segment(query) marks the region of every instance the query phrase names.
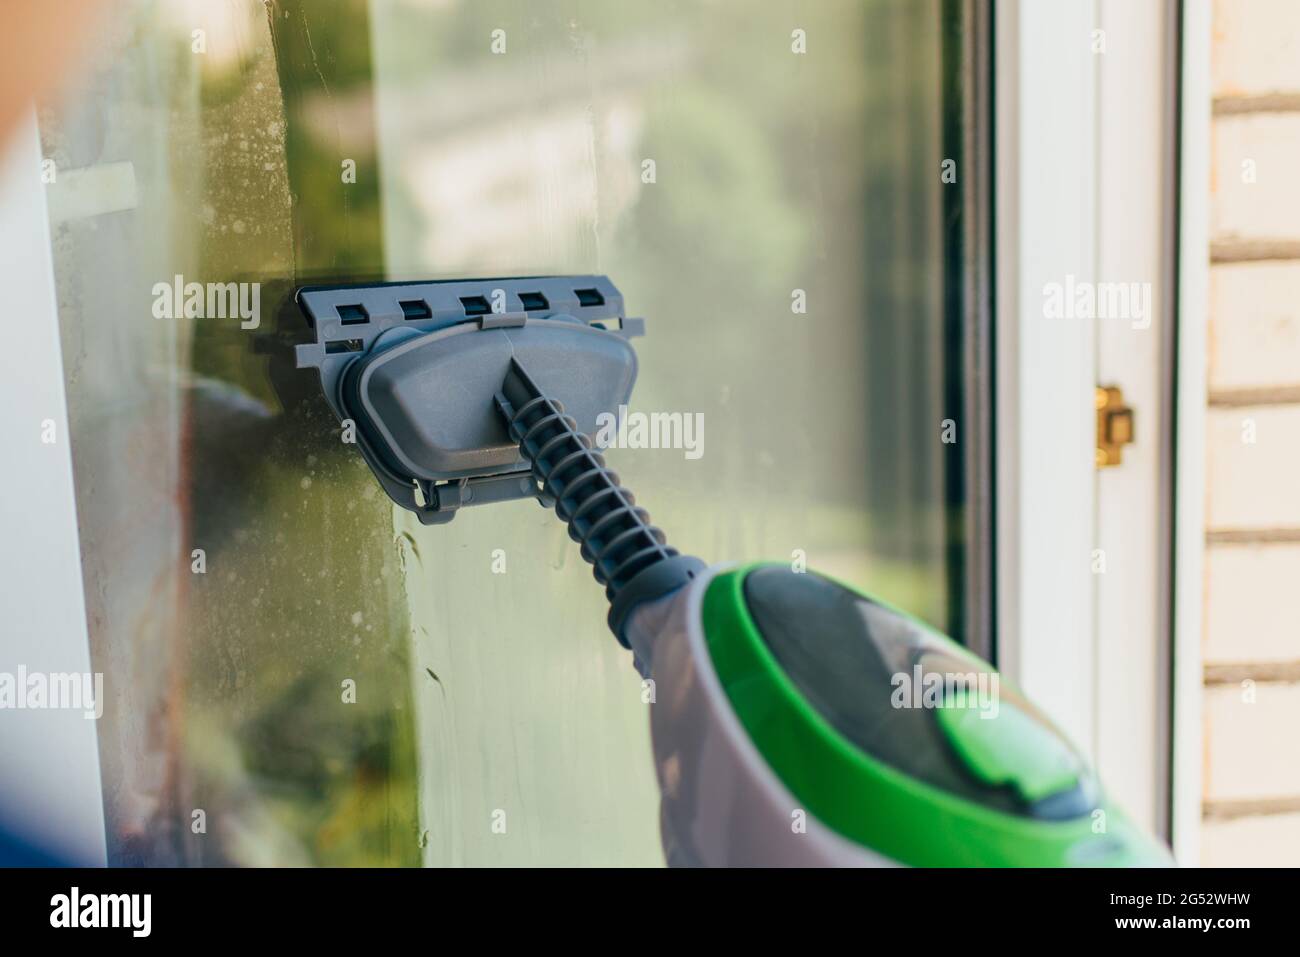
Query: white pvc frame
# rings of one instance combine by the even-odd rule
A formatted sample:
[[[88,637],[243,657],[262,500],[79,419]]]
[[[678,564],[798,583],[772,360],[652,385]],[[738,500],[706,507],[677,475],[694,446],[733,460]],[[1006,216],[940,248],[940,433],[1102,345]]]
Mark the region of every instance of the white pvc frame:
[[[35,114],[29,114],[11,136],[0,162],[0,284],[6,292],[6,368],[0,379],[0,446],[5,449],[4,485],[0,490],[0,603],[5,615],[0,640],[0,670],[16,675],[18,667],[48,673],[90,673],[92,668],[85,607],[50,234]],[[79,710],[4,710],[0,710],[0,818],[7,828],[68,863],[102,867],[106,862],[106,836],[98,747],[98,725]]]
[[[1183,6],[1181,75],[1179,79],[1181,106],[1178,323],[1175,453],[1176,483],[1174,526],[1175,543],[1172,742],[1171,826],[1174,855],[1185,865],[1199,864],[1202,809],[1203,683],[1202,632],[1205,529],[1205,475],[1209,261],[1211,84],[1210,71],[1212,14],[1208,0],[1185,0]]]
[[[1098,122],[1098,64],[1087,43],[1102,12],[1097,0],[1051,3],[1002,2],[996,6],[997,348],[997,583],[999,663],[1095,759],[1098,744],[1097,593],[1087,562],[1095,541],[1094,412],[1091,400],[1097,374],[1096,325],[1044,321],[1042,311],[1042,285],[1071,273],[1079,280],[1096,279],[1097,251],[1107,239],[1098,221]],[[1188,0],[1182,5],[1177,346],[1173,611],[1173,672],[1170,687],[1149,692],[1171,710],[1170,830],[1175,855],[1184,864],[1197,864],[1201,808],[1201,619],[1203,544],[1205,374],[1208,259],[1210,9],[1206,0]]]
[[[1095,2],[998,4],[995,23],[996,171],[996,475],[998,664],[1089,754],[1095,754],[1094,592],[1089,562],[1094,540],[1095,323],[1044,319],[1043,288],[1072,274],[1079,281],[1094,280],[1096,240],[1096,66],[1087,41],[1096,23]]]

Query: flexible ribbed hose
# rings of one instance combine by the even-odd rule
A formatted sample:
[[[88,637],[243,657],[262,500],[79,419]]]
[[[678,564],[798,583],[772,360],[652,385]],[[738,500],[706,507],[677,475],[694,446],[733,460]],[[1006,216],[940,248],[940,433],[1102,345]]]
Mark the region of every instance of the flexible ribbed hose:
[[[574,418],[565,414],[563,404],[544,395],[525,370],[513,359],[496,402],[509,424],[510,437],[517,442],[546,498],[554,500],[555,513],[568,524],[570,536],[581,545],[582,558],[593,565],[593,575],[604,588],[612,604],[621,589],[639,573],[679,554],[666,544],[664,532],[650,524],[648,513],[636,505],[633,495],[622,486],[588,436],[578,431]]]

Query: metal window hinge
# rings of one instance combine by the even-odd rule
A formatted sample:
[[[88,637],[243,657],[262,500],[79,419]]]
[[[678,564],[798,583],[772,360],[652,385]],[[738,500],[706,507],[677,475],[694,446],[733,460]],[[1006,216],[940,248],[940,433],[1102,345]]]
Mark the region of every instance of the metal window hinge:
[[[1134,419],[1134,410],[1125,404],[1122,390],[1116,386],[1100,387],[1095,388],[1095,405],[1097,413],[1095,463],[1098,469],[1121,465],[1123,445],[1133,444],[1135,438]]]

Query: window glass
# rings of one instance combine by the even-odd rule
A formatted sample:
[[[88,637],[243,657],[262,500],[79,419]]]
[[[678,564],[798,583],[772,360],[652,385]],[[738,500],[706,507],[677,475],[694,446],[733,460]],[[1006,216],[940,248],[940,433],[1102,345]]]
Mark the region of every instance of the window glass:
[[[630,412],[678,412],[701,424],[685,449],[611,449],[608,459],[676,546],[711,561],[775,558],[844,577],[948,630],[960,625],[961,526],[943,420],[960,418],[959,331],[953,322],[951,249],[945,135],[955,105],[944,94],[946,6],[936,2],[605,3],[408,0],[187,3],[132,0],[78,90],[42,112],[44,150],[60,172],[49,192],[92,649],[111,699],[100,729],[113,863],[211,864],[642,864],[662,861],[642,683],[605,627],[604,598],[559,521],[532,501],[465,509],[450,525],[427,528],[391,504],[340,432],[311,375],[293,370],[288,347],[305,332],[291,293],[304,282],[607,273],[647,325]],[[228,284],[257,299],[255,315],[210,316],[208,284]],[[188,283],[202,283],[204,308],[186,311]]]

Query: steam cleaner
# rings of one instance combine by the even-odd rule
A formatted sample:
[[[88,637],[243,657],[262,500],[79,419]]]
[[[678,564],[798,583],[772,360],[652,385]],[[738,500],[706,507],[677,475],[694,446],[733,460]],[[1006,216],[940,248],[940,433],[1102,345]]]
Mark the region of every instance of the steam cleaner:
[[[609,599],[608,626],[656,692],[650,723],[661,802],[660,827],[667,860],[676,865],[1134,866],[1171,864],[1168,851],[1107,800],[1086,760],[1047,718],[987,664],[926,624],[874,596],[813,572],[798,573],[786,563],[709,566],[672,548],[592,444],[598,416],[628,402],[638,367],[631,341],[645,323],[625,316],[623,298],[607,277],[586,275],[303,288],[296,296],[315,338],[295,348],[299,368],[317,368],[326,400],[342,422],[355,424],[358,448],[389,497],[428,524],[448,523],[464,507],[534,497],[564,521]]]

